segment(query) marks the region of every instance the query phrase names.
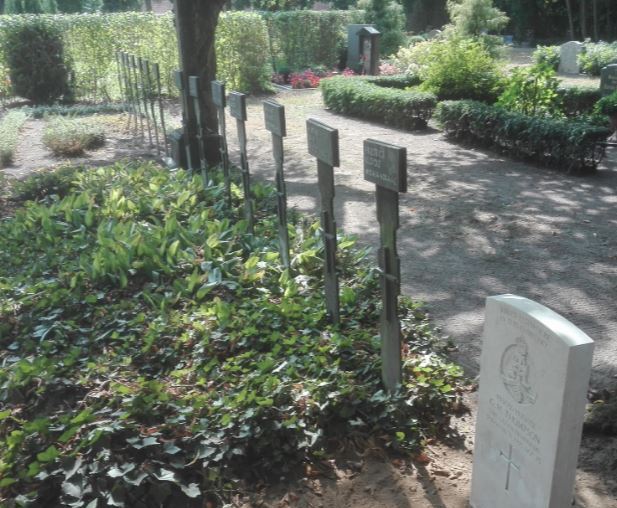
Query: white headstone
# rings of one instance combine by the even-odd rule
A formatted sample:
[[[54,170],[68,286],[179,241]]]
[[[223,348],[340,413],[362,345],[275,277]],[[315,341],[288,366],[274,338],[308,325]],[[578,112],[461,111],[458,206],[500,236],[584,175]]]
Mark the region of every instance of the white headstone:
[[[476,428],[471,501],[472,508],[565,508],[571,506],[594,344],[588,336],[564,318],[536,302],[512,294],[487,298],[486,316],[480,375],[479,406]]]
[[[426,39],[428,40],[432,40],[440,37],[442,33],[442,31],[438,29],[433,29],[426,34]]]
[[[578,57],[584,50],[584,44],[576,41],[571,41],[564,44],[560,48],[560,63],[558,69],[559,73],[570,74],[580,74],[580,67],[578,61]]]

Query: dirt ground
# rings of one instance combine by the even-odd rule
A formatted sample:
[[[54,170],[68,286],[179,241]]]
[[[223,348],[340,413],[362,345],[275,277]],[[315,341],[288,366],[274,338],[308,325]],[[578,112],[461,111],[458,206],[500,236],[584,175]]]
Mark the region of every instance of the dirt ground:
[[[339,130],[342,166],[336,169],[336,218],[340,228],[357,236],[362,245],[377,246],[379,229],[375,216],[374,187],[362,179],[362,139],[374,138],[407,147],[409,192],[401,198],[401,226],[399,238],[404,293],[427,303],[435,323],[458,347],[452,358],[463,364],[471,377],[477,375],[485,297],[509,292],[535,299],[567,317],[596,341],[593,380],[594,391],[617,386],[617,314],[614,303],[617,287],[617,152],[610,155],[597,173],[589,177],[575,177],[507,159],[498,154],[450,143],[436,128],[414,134],[332,114],[324,109],[318,91],[284,92],[275,97],[287,107],[288,136],[285,141],[287,181],[290,207],[315,215],[319,207],[315,160],[307,154],[305,119],[312,116]],[[440,443],[429,443],[426,453],[413,462],[391,460],[367,447],[360,456],[339,462],[323,475],[308,474],[299,481],[284,479],[249,502],[237,501],[237,506],[371,508],[467,508],[470,486],[476,400],[473,392],[466,395],[470,413],[454,420],[453,438]],[[585,434],[580,457],[576,491],[577,506],[588,508],[617,508],[617,438]],[[253,178],[274,181],[270,135],[264,128],[260,98],[251,98],[248,111],[249,157]],[[21,177],[33,170],[63,164],[40,143],[42,121],[28,121],[13,166],[3,171],[8,177]],[[75,162],[97,165],[128,157],[154,157],[153,151],[137,144],[119,121],[109,131],[106,146]],[[239,162],[234,121],[227,121],[232,162]]]

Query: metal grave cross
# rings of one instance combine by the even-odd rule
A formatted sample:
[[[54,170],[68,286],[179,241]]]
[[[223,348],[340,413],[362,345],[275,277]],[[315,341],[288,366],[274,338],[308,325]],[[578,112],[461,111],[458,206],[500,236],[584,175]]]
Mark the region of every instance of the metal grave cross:
[[[509,490],[511,470],[513,468],[517,470],[520,474],[520,467],[512,461],[512,453],[513,449],[512,445],[509,445],[509,451],[507,456],[500,449],[500,457],[508,464],[505,488],[506,491]]]
[[[272,134],[272,146],[276,169],[277,206],[278,218],[279,240],[279,249],[282,263],[285,268],[290,268],[290,254],[289,237],[287,217],[287,201],[286,188],[284,176],[284,154],[283,139],[286,135],[286,125],[285,110],[284,106],[273,100],[263,100],[265,125],[266,129]]]
[[[318,182],[321,198],[321,222],[325,253],[324,276],[326,299],[326,305],[328,316],[331,322],[337,324],[340,320],[339,286],[336,262],[337,241],[336,222],[334,216],[334,199],[335,193],[333,168],[340,166],[339,155],[339,144],[338,131],[314,119],[307,119],[308,152],[318,159]]]
[[[200,78],[197,76],[189,76],[189,96],[193,99],[196,118],[198,147],[200,160],[200,168],[202,176],[204,188],[208,186],[208,177],[204,141],[204,129],[201,114],[201,101],[202,103],[200,88]]]
[[[231,92],[228,99],[230,114],[236,119],[240,152],[241,156],[241,168],[244,198],[244,203],[245,217],[248,223],[248,230],[252,235],[254,231],[254,223],[253,202],[250,181],[250,175],[248,159],[246,130],[245,123],[247,119],[246,94],[235,92]]]
[[[212,98],[218,113],[219,130],[219,134],[221,138],[220,147],[221,158],[225,183],[227,205],[231,209],[231,182],[227,141],[226,134],[226,127],[225,108],[226,104],[225,87],[225,83],[215,80],[211,82]]]
[[[394,391],[401,382],[401,336],[398,312],[398,297],[400,293],[400,259],[397,253],[397,230],[399,226],[399,193],[407,192],[406,148],[401,147],[370,139],[364,141],[364,179],[376,184],[377,216],[380,226],[380,247],[378,254],[381,273],[381,286],[383,305],[380,322],[381,351],[382,361],[382,379],[385,386],[389,391]]]

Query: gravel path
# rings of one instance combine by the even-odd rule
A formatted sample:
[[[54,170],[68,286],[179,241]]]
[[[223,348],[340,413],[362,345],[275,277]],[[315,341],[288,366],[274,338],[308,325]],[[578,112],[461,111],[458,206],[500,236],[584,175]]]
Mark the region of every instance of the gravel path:
[[[336,193],[336,220],[344,232],[356,234],[362,244],[377,246],[379,230],[375,215],[374,186],[364,181],[362,174],[362,140],[372,138],[408,147],[409,193],[401,198],[401,228],[399,234],[399,253],[402,265],[403,292],[427,303],[435,322],[460,348],[454,359],[466,366],[470,374],[477,374],[485,298],[495,294],[514,293],[540,302],[568,318],[596,341],[593,381],[595,386],[611,386],[617,380],[617,313],[615,302],[617,291],[617,151],[611,154],[598,173],[589,177],[576,177],[514,161],[488,151],[466,148],[448,141],[436,130],[410,133],[336,115],[325,110],[317,91],[281,92],[276,98],[286,106],[288,129],[286,141],[286,174],[290,206],[315,215],[319,207],[315,160],[307,154],[305,124],[306,117],[314,117],[339,130],[342,167],[335,170]],[[249,100],[249,157],[252,174],[257,178],[273,180],[270,136],[264,127],[260,99]],[[228,132],[232,161],[239,162],[234,120],[228,119]]]

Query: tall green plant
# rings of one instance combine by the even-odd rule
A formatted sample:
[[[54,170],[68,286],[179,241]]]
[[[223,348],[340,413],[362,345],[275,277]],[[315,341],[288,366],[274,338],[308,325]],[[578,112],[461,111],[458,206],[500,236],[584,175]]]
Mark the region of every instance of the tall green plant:
[[[479,36],[489,32],[497,31],[504,27],[508,22],[509,18],[501,11],[493,6],[493,0],[449,0],[448,5],[448,11],[456,31],[459,35],[466,36]]]
[[[366,19],[368,23],[373,23],[381,33],[380,44],[381,54],[385,56],[395,54],[405,41],[404,26],[405,28],[405,17],[403,9],[398,0],[370,0],[366,8]]]

